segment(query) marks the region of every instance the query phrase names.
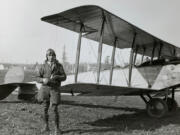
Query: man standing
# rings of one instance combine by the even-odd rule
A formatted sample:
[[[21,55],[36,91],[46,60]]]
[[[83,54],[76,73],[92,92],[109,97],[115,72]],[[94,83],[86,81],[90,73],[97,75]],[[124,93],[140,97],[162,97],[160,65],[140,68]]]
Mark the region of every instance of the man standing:
[[[43,103],[44,111],[44,117],[43,117],[45,125],[42,131],[49,131],[49,127],[48,120],[49,119],[48,110],[51,103],[51,105],[53,110],[54,116],[55,130],[55,134],[60,134],[59,123],[58,105],[60,102],[60,91],[61,81],[65,81],[66,79],[66,75],[64,71],[63,66],[57,61],[55,51],[52,49],[48,49],[46,53],[46,59],[42,66],[40,68],[38,72],[37,82],[42,83],[42,85],[38,93],[38,100]]]

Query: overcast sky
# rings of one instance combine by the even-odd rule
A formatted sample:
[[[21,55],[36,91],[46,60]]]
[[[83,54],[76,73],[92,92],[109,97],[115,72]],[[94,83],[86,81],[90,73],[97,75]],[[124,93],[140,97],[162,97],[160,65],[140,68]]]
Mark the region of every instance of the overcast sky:
[[[177,46],[180,46],[180,1],[178,0],[110,0],[0,0],[0,62],[27,63],[43,62],[45,57],[45,53],[48,48],[52,48],[56,50],[58,59],[61,61],[63,45],[67,46],[66,47],[68,62],[69,60],[72,64],[75,60],[75,54],[78,36],[76,33],[55,26],[41,21],[40,19],[41,17],[61,12],[68,9],[78,6],[88,4],[98,5],[118,16],[146,31],[160,38]],[[97,45],[91,41],[83,40],[82,46],[81,61],[96,62],[97,52]],[[103,49],[103,60],[105,56],[112,54],[111,53],[111,49],[105,46]],[[116,57],[123,57],[125,62],[127,59],[127,52],[116,55]]]

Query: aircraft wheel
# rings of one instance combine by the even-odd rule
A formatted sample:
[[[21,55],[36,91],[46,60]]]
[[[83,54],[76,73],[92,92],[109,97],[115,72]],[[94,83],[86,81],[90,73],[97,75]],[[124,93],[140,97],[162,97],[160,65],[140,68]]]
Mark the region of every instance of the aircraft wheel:
[[[178,104],[176,101],[176,100],[173,99],[168,97],[166,101],[164,97],[164,102],[165,100],[168,107],[168,111],[170,112],[173,112],[177,110]]]
[[[154,98],[150,100],[147,105],[147,109],[146,107],[148,115],[155,118],[160,118],[164,116],[168,111],[168,107],[165,101],[159,98]]]

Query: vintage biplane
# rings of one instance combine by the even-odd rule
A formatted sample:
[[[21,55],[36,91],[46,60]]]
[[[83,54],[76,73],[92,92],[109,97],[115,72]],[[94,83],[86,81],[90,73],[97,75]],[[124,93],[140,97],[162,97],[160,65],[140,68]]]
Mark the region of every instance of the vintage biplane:
[[[62,86],[62,92],[67,93],[72,93],[73,96],[76,92],[83,96],[132,96],[140,96],[146,104],[147,111],[150,116],[159,118],[165,115],[169,111],[175,110],[177,106],[175,99],[175,92],[180,85],[179,81],[180,81],[179,77],[178,68],[180,62],[178,56],[180,52],[180,48],[176,46],[166,42],[150,34],[128,22],[115,15],[104,9],[98,6],[90,5],[86,5],[78,7],[59,13],[41,18],[41,20],[75,32],[79,34],[76,57],[74,83],[69,84]],[[98,50],[97,69],[96,83],[84,83],[78,82],[78,71],[80,54],[81,46],[81,42],[82,38],[84,38],[99,42]],[[118,86],[114,86],[112,82],[114,65],[115,53],[117,48],[122,49],[127,48],[131,48],[130,54],[129,71],[129,79],[127,87]],[[111,65],[110,76],[108,85],[104,85],[100,83],[101,65],[102,48],[103,44],[105,44],[113,47],[111,61]],[[148,85],[147,88],[141,88],[135,87],[131,85],[132,69],[137,68],[141,72],[143,77],[147,80]],[[147,56],[151,59],[145,62],[138,66],[135,66],[136,58],[137,54],[142,55],[142,62],[144,61],[144,57]],[[166,82],[167,80],[171,82],[166,83],[166,86],[162,86],[161,88],[154,87],[154,85],[159,86],[162,82]],[[167,71],[172,71],[174,76],[168,76],[164,75],[169,68],[171,69]],[[161,74],[161,79],[156,83],[159,74]],[[159,73],[162,71],[163,69],[163,73]]]
[[[150,34],[115,15],[107,11],[100,7],[92,5],[87,5],[85,6],[77,7],[57,14],[44,17],[41,20],[73,31],[79,34],[76,57],[75,68],[74,83],[63,85],[61,92],[66,93],[70,93],[74,95],[91,96],[140,96],[146,104],[147,113],[151,116],[158,118],[164,116],[169,111],[175,110],[177,106],[175,99],[175,93],[178,89],[180,80],[180,60],[178,56],[180,52],[180,48],[164,41]],[[82,37],[99,42],[98,50],[97,69],[96,83],[83,83],[78,81],[78,73],[81,44]],[[5,77],[5,83],[0,85],[0,100],[3,99],[16,89],[19,88],[18,93],[20,99],[32,99],[36,94],[38,88],[35,83],[31,83],[23,82],[24,78],[23,69],[15,67],[8,71]],[[127,86],[113,85],[113,78],[115,54],[118,48],[120,49],[131,48],[129,66],[128,85]],[[100,80],[101,68],[101,60],[103,43],[113,47],[111,59],[111,67],[110,71],[109,84],[101,84]],[[131,82],[133,68],[136,68],[146,80],[148,84],[146,88],[133,86]],[[142,55],[142,64],[135,66],[137,54]],[[144,62],[144,61],[144,56],[148,56],[151,60]]]

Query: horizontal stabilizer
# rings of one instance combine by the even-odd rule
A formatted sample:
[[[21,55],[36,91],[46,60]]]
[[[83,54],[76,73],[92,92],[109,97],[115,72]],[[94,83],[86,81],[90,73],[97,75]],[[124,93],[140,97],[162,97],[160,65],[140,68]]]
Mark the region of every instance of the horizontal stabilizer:
[[[0,100],[4,99],[5,98],[14,91],[17,87],[16,85],[8,84],[2,84],[4,85],[0,85]]]
[[[4,99],[5,98],[11,94],[17,87],[22,88],[24,90],[26,90],[24,93],[27,91],[32,91],[30,94],[32,93],[35,94],[33,93],[35,88],[36,84],[30,83],[8,83],[6,84],[1,84],[0,87],[0,100]],[[27,90],[23,88],[25,88],[30,88]]]

